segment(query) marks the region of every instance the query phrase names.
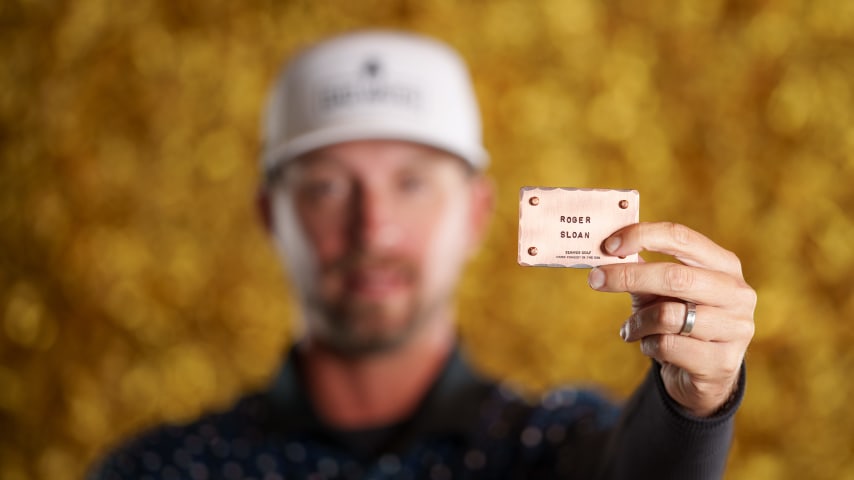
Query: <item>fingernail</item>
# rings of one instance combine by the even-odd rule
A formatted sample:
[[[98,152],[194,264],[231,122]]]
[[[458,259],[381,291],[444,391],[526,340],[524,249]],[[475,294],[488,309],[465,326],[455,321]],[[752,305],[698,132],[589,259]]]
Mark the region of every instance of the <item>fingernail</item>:
[[[624,323],[621,327],[620,330],[619,334],[623,341],[627,341],[628,335],[628,331],[627,324]]]
[[[607,239],[604,243],[605,250],[609,253],[614,253],[620,246],[622,241],[620,236],[612,236]]]
[[[588,277],[588,283],[591,288],[595,289],[599,289],[604,285],[605,281],[605,274],[601,269],[597,267],[592,269]]]

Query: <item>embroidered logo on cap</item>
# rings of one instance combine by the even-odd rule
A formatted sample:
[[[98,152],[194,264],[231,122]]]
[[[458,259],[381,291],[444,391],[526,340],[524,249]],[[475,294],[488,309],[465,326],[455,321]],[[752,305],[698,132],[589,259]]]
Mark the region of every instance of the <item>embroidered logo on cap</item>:
[[[376,78],[379,74],[381,69],[381,65],[378,60],[374,59],[368,59],[363,65],[362,69],[365,74],[369,77]]]
[[[321,89],[319,100],[322,113],[327,115],[340,113],[344,110],[365,107],[390,106],[416,110],[420,107],[421,97],[419,90],[409,84],[405,80],[388,75],[380,59],[369,57],[361,64],[359,73],[354,78],[342,79],[330,83]]]

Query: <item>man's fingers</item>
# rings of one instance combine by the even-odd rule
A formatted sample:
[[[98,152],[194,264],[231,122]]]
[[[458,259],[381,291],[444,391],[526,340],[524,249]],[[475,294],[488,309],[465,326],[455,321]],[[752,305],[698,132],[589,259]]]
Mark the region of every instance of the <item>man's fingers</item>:
[[[673,263],[644,263],[642,264],[615,264],[598,267],[591,270],[588,277],[589,286],[596,290],[607,292],[626,292],[636,295],[654,295],[684,299],[695,303],[725,308],[735,305],[755,306],[755,292],[740,279],[719,271],[709,270]]]
[[[654,223],[641,223],[630,225],[619,230],[606,239],[603,246],[607,253],[617,256],[624,256],[644,251],[658,252],[670,255],[686,265],[724,272],[742,278],[742,270],[740,261],[736,255],[713,242],[707,237],[683,225],[669,222],[658,222]]]
[[[689,336],[671,335],[650,335],[641,340],[640,347],[643,354],[663,364],[671,364],[684,370],[692,378],[698,381],[709,382],[719,379],[728,379],[737,376],[743,360],[743,350],[730,344],[707,342]]]
[[[667,334],[676,335],[680,333],[685,323],[687,307],[684,303],[676,301],[664,301],[640,309],[628,318],[620,330],[621,337],[628,342],[634,342],[649,336]],[[732,314],[715,307],[697,305],[694,325],[689,337],[699,340],[711,342],[725,342],[741,339],[750,339],[753,334],[753,322],[732,317]]]

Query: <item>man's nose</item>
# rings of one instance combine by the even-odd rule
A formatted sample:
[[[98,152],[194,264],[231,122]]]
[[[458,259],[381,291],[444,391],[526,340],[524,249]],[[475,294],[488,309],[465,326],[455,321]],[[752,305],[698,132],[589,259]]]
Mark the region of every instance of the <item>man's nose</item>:
[[[358,192],[355,204],[353,231],[354,240],[363,248],[367,250],[373,250],[387,248],[393,246],[400,240],[401,230],[397,216],[397,206],[389,194],[375,189],[363,188]]]

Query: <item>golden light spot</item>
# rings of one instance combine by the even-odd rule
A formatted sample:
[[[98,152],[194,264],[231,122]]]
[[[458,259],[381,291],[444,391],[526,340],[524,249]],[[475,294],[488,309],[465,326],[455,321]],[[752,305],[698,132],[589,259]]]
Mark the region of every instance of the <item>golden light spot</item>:
[[[197,400],[201,398],[211,398],[216,392],[216,374],[211,365],[211,359],[203,349],[190,347],[181,347],[183,348],[170,350],[164,358],[161,365],[163,382],[161,385],[164,399],[171,398],[182,399],[178,402],[168,402],[167,408],[179,415],[190,413],[198,414],[202,406]]]
[[[109,432],[110,426],[107,419],[109,412],[106,408],[104,398],[90,394],[88,395],[77,395],[70,400],[69,430],[71,431],[75,438],[84,443],[90,443],[96,441]]]
[[[205,136],[200,143],[199,148],[200,167],[205,177],[211,181],[217,182],[232,178],[236,170],[245,159],[240,155],[239,144],[233,130],[223,129]]]
[[[793,70],[788,73],[781,83],[773,92],[768,105],[767,116],[769,124],[774,130],[782,134],[794,134],[803,128],[810,119],[812,105],[818,92],[813,79],[809,73],[798,70]]]
[[[31,285],[22,282],[13,287],[4,312],[3,324],[5,333],[8,339],[17,344],[24,347],[35,347],[46,322],[46,312],[40,295],[36,289]]]
[[[599,4],[596,2],[584,0],[569,2],[565,2],[558,0],[551,0],[543,3],[546,21],[552,26],[552,30],[557,33],[569,35],[578,35],[592,33],[600,20]]]
[[[137,412],[138,415],[150,414],[160,408],[162,399],[161,391],[160,380],[153,368],[146,364],[140,364],[134,366],[123,375],[118,384],[118,389],[119,397],[127,410]]]

